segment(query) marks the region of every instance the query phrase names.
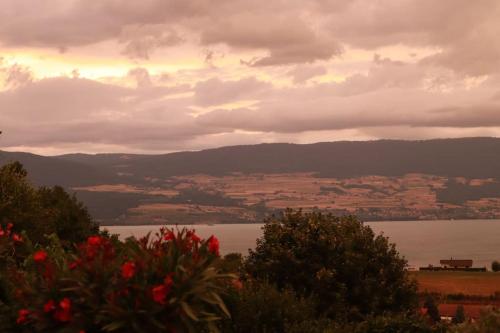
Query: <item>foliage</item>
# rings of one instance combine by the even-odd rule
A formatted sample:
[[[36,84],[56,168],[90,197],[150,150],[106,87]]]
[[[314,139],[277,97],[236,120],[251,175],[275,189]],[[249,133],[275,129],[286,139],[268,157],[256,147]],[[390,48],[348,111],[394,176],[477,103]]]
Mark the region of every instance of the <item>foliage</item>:
[[[456,324],[460,324],[464,322],[466,319],[463,305],[458,305],[456,311],[456,312],[452,320],[452,323]]]
[[[228,254],[227,254],[216,263],[216,265],[222,272],[229,273],[238,273],[242,274],[243,266],[243,256],[239,253],[230,253]]]
[[[179,231],[163,229],[154,237],[148,236],[139,240],[131,238],[123,243],[116,239],[90,235],[86,242],[78,244],[76,251],[72,253],[64,250],[56,236],[50,237],[50,244],[31,253],[22,265],[12,267],[1,274],[2,280],[7,284],[3,290],[8,291],[2,301],[0,322],[11,326],[2,332],[96,332],[115,332],[119,333],[140,332],[184,332],[217,331],[216,322],[229,314],[219,294],[229,279],[234,279],[232,275],[219,273],[214,266],[219,254],[218,241],[214,236],[202,241],[193,231],[184,229]]]
[[[317,213],[304,213],[300,211],[287,210],[281,216],[268,219],[265,224],[263,237],[258,240],[256,250],[251,252],[245,264],[246,269],[251,276],[258,279],[265,279],[283,289],[289,286],[299,294],[306,297],[311,296],[317,298],[319,311],[333,318],[344,318],[350,320],[362,320],[365,315],[405,312],[416,307],[416,286],[414,281],[410,279],[406,271],[406,261],[400,257],[393,244],[389,244],[387,238],[381,235],[375,236],[372,230],[352,216],[338,218],[334,216]]]
[[[427,311],[427,314],[431,320],[435,323],[439,322],[441,319],[440,315],[439,310],[433,297],[429,295],[428,295],[424,303],[424,307]]]
[[[404,314],[369,317],[364,321],[359,323],[349,324],[341,328],[336,330],[336,333],[432,333],[445,332],[445,330],[438,327],[433,327],[426,322],[425,318],[409,313]]]
[[[492,262],[491,267],[492,271],[495,272],[499,272],[500,270],[500,262],[499,262],[495,260],[495,261]]]
[[[491,311],[482,313],[478,321],[473,323],[464,323],[451,328],[450,331],[452,333],[496,333],[500,332],[500,310],[493,310]]]
[[[280,291],[272,285],[266,282],[252,281],[247,281],[240,287],[234,288],[232,293],[228,296],[227,303],[231,313],[231,319],[224,322],[223,332],[242,333],[252,332],[256,333],[309,332],[324,332],[325,327],[329,321],[316,319],[315,305],[312,299],[297,296],[294,291],[287,289]]]
[[[36,243],[45,243],[45,235],[55,233],[67,244],[84,240],[88,236],[97,232],[99,227],[93,222],[85,207],[73,196],[69,195],[63,188],[57,186],[52,188],[43,187],[37,188],[31,185],[27,178],[27,172],[19,162],[14,162],[0,167],[0,225],[5,225],[14,222],[16,231],[25,230],[32,241]]]

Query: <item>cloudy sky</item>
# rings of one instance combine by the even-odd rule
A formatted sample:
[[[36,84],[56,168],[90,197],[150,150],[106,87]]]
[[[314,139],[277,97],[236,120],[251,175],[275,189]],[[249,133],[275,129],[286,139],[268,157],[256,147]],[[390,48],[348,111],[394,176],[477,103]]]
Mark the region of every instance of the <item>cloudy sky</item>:
[[[0,113],[0,149],[29,151],[49,155],[71,152],[134,152],[155,153],[264,142],[306,142],[387,138],[420,139],[441,137],[500,136],[500,0],[123,0],[0,0]]]

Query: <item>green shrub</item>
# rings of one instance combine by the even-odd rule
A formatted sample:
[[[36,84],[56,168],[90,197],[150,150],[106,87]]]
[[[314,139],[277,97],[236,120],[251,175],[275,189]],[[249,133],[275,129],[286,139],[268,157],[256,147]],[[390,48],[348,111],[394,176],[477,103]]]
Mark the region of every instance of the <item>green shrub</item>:
[[[430,295],[428,295],[425,300],[425,301],[423,305],[427,312],[428,317],[435,323],[440,322],[441,318],[438,307],[436,303],[434,298]]]
[[[19,267],[13,266],[2,276],[8,285],[5,289],[9,291],[2,303],[8,308],[0,321],[10,327],[6,332],[85,332],[89,333],[110,332],[124,333],[135,332],[185,332],[216,331],[216,322],[229,314],[219,294],[233,276],[219,273],[214,266],[219,254],[218,240],[214,237],[202,241],[193,231],[184,229],[178,232],[162,229],[154,238],[148,236],[139,240],[132,238],[123,243],[101,236],[92,236],[77,246],[75,253],[66,252],[56,237],[52,237],[50,245],[36,250]]]
[[[460,324],[464,322],[466,319],[463,305],[458,305],[460,306],[457,306],[456,312],[452,320],[452,323],[456,324]]]
[[[455,326],[450,329],[450,333],[496,333],[500,332],[500,310],[493,310],[491,311],[482,313],[478,321],[474,323],[465,323]]]
[[[497,272],[500,271],[500,262],[499,262],[495,260],[495,261],[492,262],[491,267],[491,268],[493,272]]]
[[[390,315],[371,317],[360,323],[348,325],[336,331],[338,333],[431,333],[446,332],[445,328],[437,327],[433,327],[426,322],[425,318],[420,317],[410,313],[406,314]]]
[[[354,217],[349,216],[340,218],[315,212],[305,214],[300,211],[287,210],[281,216],[268,219],[265,224],[263,237],[258,240],[256,250],[251,252],[245,264],[247,272],[254,278],[267,280],[282,289],[291,286],[299,295],[318,298],[318,311],[332,318],[344,318],[348,320],[362,320],[367,315],[404,312],[417,308],[416,286],[406,273],[406,261],[400,257],[393,244],[389,244],[387,237],[375,236],[370,227],[364,225]]]
[[[312,299],[297,296],[294,291],[286,289],[281,291],[272,285],[265,282],[253,281],[247,281],[239,288],[234,288],[227,301],[228,307],[231,313],[231,319],[225,321],[223,332],[240,333],[245,333],[250,332],[257,333],[312,332],[323,332],[325,327],[325,322],[316,319],[315,304]],[[307,331],[303,330],[307,327]]]
[[[0,225],[5,226],[15,221],[15,229],[19,232],[25,230],[30,239],[35,243],[44,243],[47,239],[43,236],[56,233],[64,243],[68,245],[72,242],[82,241],[89,236],[98,232],[98,226],[89,215],[87,210],[75,197],[70,195],[62,188],[57,186],[52,188],[42,187],[38,189],[29,183],[26,170],[18,161],[0,167]]]

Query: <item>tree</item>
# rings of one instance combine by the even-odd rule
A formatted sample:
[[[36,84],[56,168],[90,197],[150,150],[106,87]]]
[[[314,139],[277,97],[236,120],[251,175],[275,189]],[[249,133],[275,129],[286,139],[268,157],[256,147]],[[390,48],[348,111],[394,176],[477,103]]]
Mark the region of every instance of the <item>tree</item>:
[[[351,216],[337,217],[329,214],[325,215],[318,212],[304,213],[300,211],[287,210],[279,216],[268,219],[263,229],[265,235],[258,240],[256,250],[250,252],[245,264],[247,272],[254,278],[267,280],[282,289],[290,287],[302,296],[314,296],[318,301],[318,311],[331,317],[343,317],[349,320],[361,320],[367,315],[375,315],[387,313],[402,313],[417,306],[416,285],[409,277],[405,269],[408,262],[400,257],[393,244],[389,243],[387,238],[380,235],[376,237],[371,228]]]
[[[433,297],[429,295],[426,299],[424,303],[424,308],[427,309],[427,313],[430,319],[435,323],[439,322],[441,319],[438,307],[437,306]]]
[[[496,333],[500,332],[500,310],[491,310],[493,311],[483,312],[480,317],[476,322],[466,323],[450,328],[450,333]]]
[[[495,260],[495,261],[492,262],[491,267],[491,268],[493,272],[497,272],[500,271],[500,262],[499,262]]]
[[[466,319],[463,305],[458,305],[456,311],[455,315],[452,320],[453,323],[455,324],[459,324],[463,323]]]
[[[54,233],[65,242],[81,241],[90,235],[98,232],[98,225],[93,221],[85,207],[75,197],[70,195],[62,188],[57,186],[52,188],[43,187],[37,188],[30,184],[27,172],[19,161],[4,165],[0,169],[0,225],[4,226],[13,222],[17,231],[25,230],[30,239],[36,243],[45,243],[44,235]]]

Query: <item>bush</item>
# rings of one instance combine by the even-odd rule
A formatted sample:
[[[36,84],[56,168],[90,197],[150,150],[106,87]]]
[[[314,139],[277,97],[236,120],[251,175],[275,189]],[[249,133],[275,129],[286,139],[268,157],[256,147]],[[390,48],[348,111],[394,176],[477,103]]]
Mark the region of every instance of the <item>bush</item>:
[[[178,232],[163,229],[153,239],[149,236],[139,240],[132,238],[123,243],[116,240],[98,236],[90,236],[86,242],[79,244],[75,253],[66,252],[59,243],[57,237],[52,237],[49,246],[35,250],[18,269],[14,265],[2,278],[8,284],[3,290],[9,291],[2,300],[3,308],[1,322],[9,327],[3,332],[118,332],[185,332],[216,331],[216,322],[229,314],[219,294],[233,276],[219,273],[213,266],[218,257],[218,242],[215,236],[203,241],[192,231],[184,229]]]
[[[267,280],[282,289],[289,286],[300,295],[308,297],[312,296],[318,299],[318,311],[332,318],[344,318],[348,320],[361,320],[368,315],[405,312],[416,308],[417,303],[416,286],[414,281],[410,279],[406,271],[406,261],[400,257],[394,246],[384,236],[375,236],[372,230],[353,217],[349,216],[340,218],[315,212],[305,214],[300,211],[287,210],[281,216],[268,219],[265,224],[263,237],[258,240],[255,251],[251,251],[245,265],[247,271],[254,278]]]
[[[337,329],[336,333],[432,333],[445,332],[445,329],[438,327],[433,327],[428,324],[424,318],[423,318],[410,313],[406,314],[401,314],[394,316],[390,315],[384,316],[370,317],[360,323],[348,325],[342,328]]]
[[[272,285],[266,282],[250,281],[246,281],[241,288],[234,288],[227,302],[231,315],[231,319],[225,321],[223,328],[223,332],[240,333],[245,333],[249,332],[258,333],[271,332],[275,333],[294,332],[300,333],[313,332],[323,333],[328,321],[316,320],[315,305],[312,299],[297,296],[293,291],[287,289],[280,291]]]
[[[495,261],[492,262],[491,267],[491,268],[493,272],[497,272],[500,271],[500,262],[499,262],[495,260]]]
[[[67,244],[82,241],[89,236],[98,232],[98,225],[93,221],[85,207],[73,196],[69,195],[63,188],[57,186],[52,188],[43,187],[39,188],[34,187],[28,182],[26,169],[18,161],[0,167],[0,225],[6,226],[14,221],[16,231],[25,230],[30,239],[36,243],[44,243],[47,239],[43,236],[54,233]]]
[[[452,323],[456,324],[460,324],[464,322],[465,322],[466,319],[463,305],[458,305],[460,306],[457,306],[456,312],[452,320]]]
[[[466,323],[454,326],[450,329],[450,333],[496,333],[500,332],[500,310],[493,310],[491,311],[482,313],[478,321],[474,323]]]
[[[436,323],[440,321],[442,319],[441,318],[438,307],[433,297],[429,295],[426,299],[424,303],[424,307],[427,311],[427,314],[432,321],[432,322]]]

